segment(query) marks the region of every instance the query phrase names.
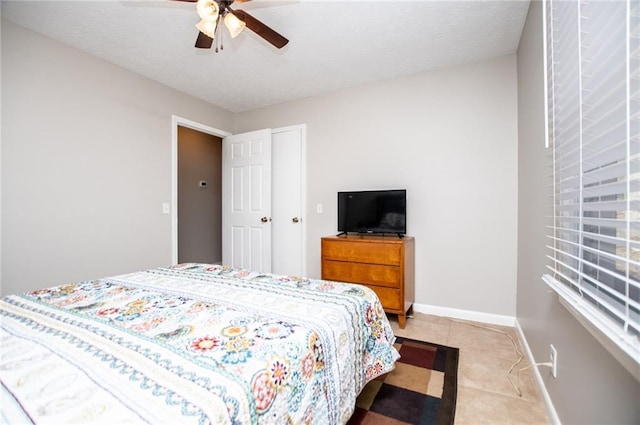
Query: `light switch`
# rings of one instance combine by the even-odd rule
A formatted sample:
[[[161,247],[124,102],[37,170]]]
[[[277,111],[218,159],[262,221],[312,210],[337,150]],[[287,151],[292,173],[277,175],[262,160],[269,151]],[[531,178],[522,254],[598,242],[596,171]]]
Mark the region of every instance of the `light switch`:
[[[170,204],[168,203],[163,203],[162,206],[162,213],[165,214],[170,214]]]
[[[316,210],[318,214],[322,214],[323,212],[323,204],[319,203],[318,202],[316,209]]]

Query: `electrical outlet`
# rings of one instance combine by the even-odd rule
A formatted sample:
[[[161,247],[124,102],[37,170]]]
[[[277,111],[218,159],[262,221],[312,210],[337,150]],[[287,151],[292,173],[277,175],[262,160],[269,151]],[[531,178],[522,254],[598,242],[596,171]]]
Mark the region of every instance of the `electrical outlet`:
[[[550,359],[551,365],[552,375],[555,379],[557,376],[557,351],[553,345],[552,343],[550,346]]]

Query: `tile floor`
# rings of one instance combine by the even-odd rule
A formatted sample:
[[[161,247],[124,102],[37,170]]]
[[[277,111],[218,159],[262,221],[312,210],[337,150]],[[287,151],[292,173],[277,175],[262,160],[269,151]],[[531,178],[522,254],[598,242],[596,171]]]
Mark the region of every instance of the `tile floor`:
[[[408,318],[405,329],[400,329],[395,315],[388,315],[395,335],[460,348],[460,354],[455,421],[455,425],[478,424],[496,425],[503,424],[515,424],[540,425],[549,423],[543,401],[531,370],[527,369],[520,373],[520,390],[523,395],[519,396],[508,378],[508,372],[519,356],[509,335],[482,328],[487,327],[508,333],[522,351],[514,328],[460,321],[443,317],[414,313],[412,318]],[[516,371],[529,365],[526,355],[515,368],[511,376],[516,382]]]

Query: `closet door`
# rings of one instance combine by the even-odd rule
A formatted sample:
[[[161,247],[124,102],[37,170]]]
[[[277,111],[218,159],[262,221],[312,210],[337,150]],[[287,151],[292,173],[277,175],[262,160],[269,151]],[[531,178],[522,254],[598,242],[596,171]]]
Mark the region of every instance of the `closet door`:
[[[306,225],[307,221],[305,211],[306,165],[305,133],[307,128],[303,125],[273,129],[272,138],[272,273],[294,276],[306,276],[305,262],[306,254]]]

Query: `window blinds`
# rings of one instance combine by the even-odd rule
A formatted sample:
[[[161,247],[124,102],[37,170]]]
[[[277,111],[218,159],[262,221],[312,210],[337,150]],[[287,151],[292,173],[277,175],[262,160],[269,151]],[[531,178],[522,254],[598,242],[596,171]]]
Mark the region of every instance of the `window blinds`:
[[[546,0],[545,17],[546,78],[548,141],[553,148],[553,170],[554,220],[549,237],[550,273],[542,278],[579,312],[636,362],[640,363],[640,60],[640,3],[636,1]]]

